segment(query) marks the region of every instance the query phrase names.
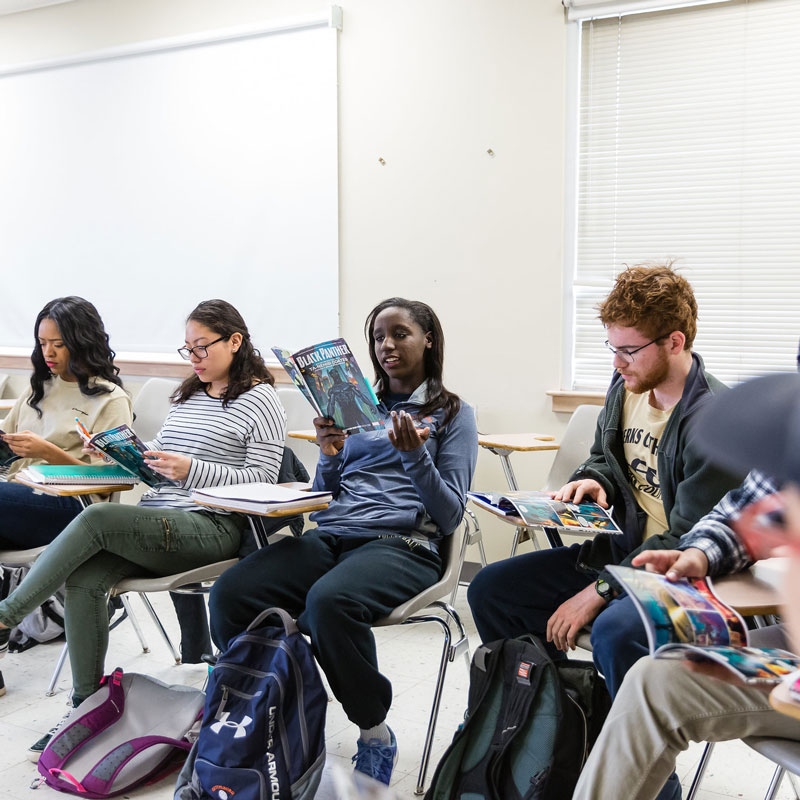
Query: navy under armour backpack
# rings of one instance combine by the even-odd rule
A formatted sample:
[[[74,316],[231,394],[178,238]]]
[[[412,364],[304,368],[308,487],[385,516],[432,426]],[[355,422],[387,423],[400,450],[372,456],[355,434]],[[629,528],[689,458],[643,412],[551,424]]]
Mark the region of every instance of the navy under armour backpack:
[[[317,791],[325,761],[324,725],[327,706],[327,696],[309,644],[300,633],[290,615],[281,609],[271,608],[261,613],[245,631],[232,639],[211,672],[201,730],[177,781],[174,800],[310,800]],[[266,621],[276,615],[281,623],[278,627]]]

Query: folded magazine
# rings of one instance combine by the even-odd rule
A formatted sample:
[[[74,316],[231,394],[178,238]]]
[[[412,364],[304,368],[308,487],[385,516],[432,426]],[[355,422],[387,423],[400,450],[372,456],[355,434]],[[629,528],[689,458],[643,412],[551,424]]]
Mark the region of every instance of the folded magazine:
[[[506,492],[468,492],[467,496],[476,504],[507,516],[519,517],[529,526],[554,527],[568,533],[592,535],[600,531],[611,533],[621,533],[607,510],[592,501],[576,504],[554,500],[548,493],[539,491],[508,491]]]
[[[296,386],[310,403],[318,415],[333,419],[337,427],[351,434],[385,427],[385,422],[377,410],[378,400],[371,386],[362,373],[351,350],[344,339],[335,339],[291,353],[273,346],[272,350]]]
[[[747,628],[739,614],[720,600],[714,593],[709,578],[683,579],[673,582],[661,575],[627,567],[610,565],[606,568],[623,585],[637,607],[646,629],[650,652],[656,658],[665,658],[715,662],[723,665],[748,684],[775,685],[800,666],[800,657],[777,648],[765,649],[750,647]]]
[[[78,431],[83,439],[94,448],[102,453],[135,477],[151,487],[174,485],[174,482],[157,473],[145,463],[145,445],[128,425],[124,424],[109,430],[99,433],[89,437],[79,424]]]

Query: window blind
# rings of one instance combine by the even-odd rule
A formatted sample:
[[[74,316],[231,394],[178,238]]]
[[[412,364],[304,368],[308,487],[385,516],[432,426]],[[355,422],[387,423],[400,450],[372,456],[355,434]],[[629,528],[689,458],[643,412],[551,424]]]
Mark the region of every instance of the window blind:
[[[731,3],[581,22],[581,70],[573,309],[572,389],[605,388],[613,370],[596,308],[625,264],[670,258],[694,287],[700,311],[695,346],[711,372],[729,384],[765,372],[794,370],[800,327],[800,47],[800,3],[795,0],[741,0]]]

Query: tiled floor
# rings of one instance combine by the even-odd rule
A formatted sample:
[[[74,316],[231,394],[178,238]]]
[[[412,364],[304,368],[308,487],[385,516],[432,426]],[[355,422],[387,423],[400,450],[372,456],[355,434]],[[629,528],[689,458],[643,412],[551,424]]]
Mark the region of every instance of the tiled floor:
[[[54,697],[43,696],[61,644],[41,645],[24,654],[8,656],[0,663],[9,691],[0,701],[0,798],[42,800],[58,796],[44,786],[31,795],[31,784],[37,777],[36,767],[25,759],[26,748],[63,715],[71,676],[66,666]],[[393,780],[395,797],[412,799],[441,646],[440,627],[428,624],[376,630],[381,666],[394,683],[395,697],[389,719],[401,748]],[[701,800],[720,800],[724,797],[752,800],[763,797],[773,771],[772,764],[740,743],[718,744],[699,796]],[[153,652],[143,654],[130,624],[125,623],[112,632],[107,667],[121,666],[128,671],[147,672],[166,682],[201,686],[206,673],[202,665],[172,665],[170,655],[144,613],[137,597],[132,600]],[[431,771],[463,715],[468,683],[465,662],[462,658],[450,665],[435,740]],[[327,722],[328,762],[350,771],[357,731],[344,715],[340,706],[334,701],[329,704]],[[137,800],[166,800],[172,797],[172,781],[168,779],[154,786],[130,793]],[[703,747],[695,744],[679,761],[679,774],[688,788]],[[159,595],[152,599],[169,630],[177,639],[177,624],[168,597]],[[468,629],[472,648],[478,643],[462,589],[457,606]],[[319,796],[333,797],[330,775],[326,775]],[[778,796],[786,800],[795,797],[786,778]],[[624,786],[617,797],[625,798]]]

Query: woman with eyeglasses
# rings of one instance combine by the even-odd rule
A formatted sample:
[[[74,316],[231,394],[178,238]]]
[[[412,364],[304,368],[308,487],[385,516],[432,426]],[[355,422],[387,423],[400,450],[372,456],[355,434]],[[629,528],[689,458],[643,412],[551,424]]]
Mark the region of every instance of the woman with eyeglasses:
[[[33,369],[30,380],[30,391],[19,398],[5,419],[0,420],[0,466],[7,482],[0,482],[0,550],[28,549],[49,544],[83,508],[76,498],[35,494],[33,489],[10,480],[23,468],[40,464],[63,465],[86,465],[90,460],[76,426],[76,417],[92,435],[132,421],[131,400],[122,385],[102,320],[94,305],[79,296],[56,298],[47,303],[38,314],[34,326],[34,346],[31,358]]]
[[[274,380],[252,342],[243,318],[233,306],[220,299],[200,303],[190,314],[186,324],[185,345],[179,352],[191,362],[195,373],[181,384],[172,397],[174,404],[156,438],[147,444],[148,464],[170,482],[147,491],[137,506],[118,504],[93,505],[80,513],[48,547],[18,588],[0,603],[0,655],[7,647],[9,628],[66,582],[66,631],[73,677],[73,707],[78,705],[97,689],[103,671],[108,639],[107,596],[110,588],[124,578],[145,572],[161,577],[236,556],[246,517],[199,506],[189,499],[193,488],[254,482],[276,482],[282,458],[285,435],[285,414],[273,386]],[[36,761],[58,725],[29,749],[30,758]]]

